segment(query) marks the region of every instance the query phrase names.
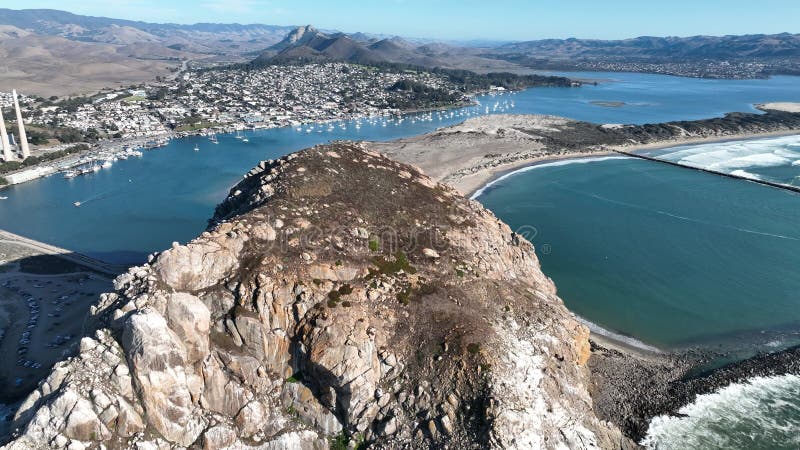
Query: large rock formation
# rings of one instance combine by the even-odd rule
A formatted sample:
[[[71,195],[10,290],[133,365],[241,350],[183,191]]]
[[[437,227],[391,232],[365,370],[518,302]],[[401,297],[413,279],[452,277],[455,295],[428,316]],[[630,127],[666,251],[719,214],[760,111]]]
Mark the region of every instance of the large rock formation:
[[[383,448],[619,448],[631,445],[614,426],[596,419],[587,389],[588,330],[573,319],[557,296],[553,283],[542,274],[532,246],[484,208],[411,168],[353,144],[317,147],[273,161],[265,161],[247,174],[217,209],[207,231],[187,245],[176,245],[116,279],[114,293],[104,294],[93,312],[107,326],[81,342],[79,355],[57,364],[52,372],[24,402],[15,417],[17,432],[7,449],[55,448],[158,449],[187,447],[209,449],[324,449],[332,438]]]

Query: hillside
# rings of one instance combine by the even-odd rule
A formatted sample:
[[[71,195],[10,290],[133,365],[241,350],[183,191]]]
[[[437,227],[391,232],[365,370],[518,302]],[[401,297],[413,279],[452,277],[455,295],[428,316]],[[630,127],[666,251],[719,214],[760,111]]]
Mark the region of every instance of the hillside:
[[[217,209],[207,231],[186,245],[175,245],[115,280],[116,292],[104,295],[92,312],[105,326],[81,341],[79,354],[59,364],[22,405],[14,421],[20,432],[7,449],[103,447],[110,449],[151,448],[325,449],[330,439],[382,448],[631,448],[615,427],[596,418],[589,393],[589,333],[564,307],[551,281],[542,274],[533,246],[482,207],[413,169],[352,143],[317,147],[261,164],[249,172]]]
[[[305,61],[342,61],[356,63],[390,63],[418,67],[460,69],[483,73],[488,72],[516,71],[522,68],[518,65],[492,57],[480,56],[481,50],[473,48],[462,48],[428,42],[424,43],[417,43],[398,37],[377,39],[363,34],[326,33],[308,25],[294,29],[280,42],[264,50],[252,63],[258,65]]]
[[[378,40],[365,40],[365,36],[353,36],[341,33],[324,33],[309,25],[297,28],[289,33],[283,40],[264,51],[253,63],[259,64],[266,63],[289,62],[298,60],[321,61],[343,61],[359,63],[371,63],[382,62],[401,63],[431,67],[446,65],[444,61],[437,60],[421,53],[417,52],[414,45],[399,38],[393,38]]]
[[[90,43],[74,41],[58,36],[42,35],[10,26],[0,26],[0,89],[7,91],[13,88],[25,93],[46,96],[96,91],[105,87],[122,85],[153,79],[157,76],[170,74],[169,68],[180,66],[180,59],[185,58],[186,54],[162,46],[147,48],[145,44],[121,45]]]
[[[764,78],[773,74],[800,74],[800,35],[785,33],[774,35],[708,36],[676,37],[640,37],[622,40],[554,39],[513,43],[485,50],[481,56],[500,59],[539,69],[606,71],[622,71],[666,74],[692,77],[738,79],[747,78]]]
[[[158,76],[168,76],[185,65],[204,67],[250,62],[255,58],[257,64],[330,60],[375,63],[388,62],[430,67],[448,67],[482,71],[500,71],[519,68],[516,64],[465,53],[452,52],[441,58],[416,50],[415,45],[401,39],[358,33],[348,35],[336,32],[324,33],[310,27],[202,23],[189,25],[151,23],[127,20],[77,15],[63,11],[42,9],[15,10],[0,8],[0,88],[7,90],[14,88],[29,95],[62,96],[92,93],[108,87],[112,88],[154,80]]]
[[[675,37],[643,37],[621,40],[554,39],[513,43],[498,47],[495,51],[499,54],[523,52],[539,58],[610,58],[614,60],[644,60],[677,61],[684,59],[748,59],[771,58],[800,58],[800,35],[785,33],[776,35],[711,36]]]
[[[10,25],[42,35],[62,37],[73,41],[112,44],[128,44],[148,42],[156,42],[166,46],[182,46],[184,50],[199,53],[238,53],[262,49],[279,41],[294,27],[256,24],[251,25],[202,23],[189,25],[173,24],[161,24],[110,18],[85,16],[57,10],[36,9],[16,10],[0,8],[0,24]]]
[[[279,41],[293,28],[267,25],[205,24],[184,25],[158,24],[107,18],[83,16],[55,10],[13,10],[0,8],[0,88],[7,90],[13,88],[28,94],[44,96],[60,96],[95,92],[103,88],[127,85],[152,80],[159,76],[166,76],[187,61],[203,65],[246,61],[252,58],[251,54]]]

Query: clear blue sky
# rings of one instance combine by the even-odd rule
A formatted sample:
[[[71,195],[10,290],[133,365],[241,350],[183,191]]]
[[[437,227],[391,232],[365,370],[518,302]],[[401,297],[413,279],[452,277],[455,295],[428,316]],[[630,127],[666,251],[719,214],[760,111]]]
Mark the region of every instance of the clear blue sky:
[[[672,36],[800,32],[800,0],[560,0],[221,0],[15,0],[3,0],[0,6],[14,9],[31,8],[47,8],[68,10],[75,13],[158,22],[193,23],[197,22],[258,23],[285,25],[312,24],[319,28],[444,39],[524,40],[571,37],[613,39],[645,35]]]

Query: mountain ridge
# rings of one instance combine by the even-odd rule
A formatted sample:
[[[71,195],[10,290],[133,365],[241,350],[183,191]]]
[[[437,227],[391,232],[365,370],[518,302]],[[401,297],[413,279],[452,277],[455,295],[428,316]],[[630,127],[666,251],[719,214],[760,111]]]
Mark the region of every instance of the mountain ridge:
[[[763,34],[712,36],[702,35],[683,37],[669,37],[642,36],[619,40],[585,39],[572,38],[564,39],[546,39],[511,43],[495,48],[499,54],[510,52],[535,52],[531,56],[542,58],[598,57],[629,58],[674,59],[689,58],[736,59],[778,57],[783,56],[800,57],[800,34],[782,33],[778,34]]]
[[[377,40],[361,40],[344,33],[326,33],[318,30],[309,24],[294,29],[280,42],[268,48],[254,60],[254,64],[301,60],[324,61],[333,60],[360,63],[364,62],[369,63],[381,62],[402,63],[423,66],[431,66],[444,65],[444,61],[439,61],[417,52],[415,45],[398,37],[394,37]]]

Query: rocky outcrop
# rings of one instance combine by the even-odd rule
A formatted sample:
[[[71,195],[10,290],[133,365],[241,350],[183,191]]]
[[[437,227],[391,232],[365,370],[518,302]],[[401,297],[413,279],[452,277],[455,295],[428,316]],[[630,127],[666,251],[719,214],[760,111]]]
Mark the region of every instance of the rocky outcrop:
[[[616,448],[632,446],[614,426],[596,418],[588,391],[588,333],[563,306],[551,281],[542,274],[532,245],[478,204],[413,169],[352,143],[315,148],[260,164],[246,175],[216,211],[206,232],[186,245],[176,245],[116,279],[114,293],[104,294],[92,312],[106,327],[82,340],[79,355],[57,364],[49,377],[24,401],[15,418],[16,433],[6,449],[81,448],[325,449],[331,439],[380,448]]]

